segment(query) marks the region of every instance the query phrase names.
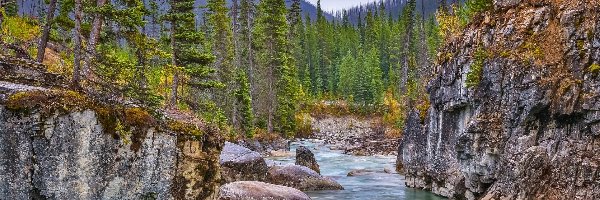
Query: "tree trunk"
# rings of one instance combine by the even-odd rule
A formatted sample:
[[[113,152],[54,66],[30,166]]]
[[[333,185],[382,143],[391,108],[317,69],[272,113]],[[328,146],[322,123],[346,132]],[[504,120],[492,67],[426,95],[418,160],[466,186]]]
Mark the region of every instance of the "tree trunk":
[[[267,66],[267,70],[268,92],[268,105],[267,103],[268,109],[268,120],[267,127],[268,133],[273,133],[274,129],[274,125],[273,125],[276,103],[276,95],[274,86],[274,82],[275,76],[274,71],[276,66]],[[276,52],[273,46],[273,41],[268,41],[267,47],[268,51],[271,55],[275,55],[277,53]],[[271,65],[271,62],[268,62],[268,65]]]
[[[232,3],[231,13],[232,25],[232,30],[233,37],[232,41],[234,46],[234,66],[241,66],[240,49],[238,35],[239,35],[238,16],[238,11],[239,7],[238,2],[237,0],[233,0]]]
[[[45,51],[49,37],[50,31],[53,23],[54,15],[56,7],[56,0],[50,0],[47,16],[46,23],[44,27],[43,33],[39,43],[37,58],[37,62],[42,63],[44,59],[45,55]]]
[[[169,105],[171,108],[175,108],[178,98],[178,91],[177,91],[179,83],[179,78],[177,66],[176,53],[175,29],[175,23],[171,23],[171,37],[172,57],[172,67],[174,68],[174,72],[171,91],[171,96]]]
[[[256,81],[254,75],[254,69],[253,56],[254,58],[252,47],[252,32],[249,30],[252,30],[251,22],[251,18],[250,16],[246,16],[247,23],[248,25],[247,29],[248,49],[248,57],[246,58],[249,66],[248,75],[250,86],[251,94],[256,95]]]
[[[406,95],[407,89],[408,76],[409,60],[408,62],[410,52],[408,42],[410,42],[410,39],[406,39],[407,42],[404,45],[404,52],[402,64],[402,70],[400,84],[399,89],[400,87],[400,94],[402,95]],[[408,33],[407,36],[408,38]]]
[[[138,57],[138,63],[137,61],[138,66],[136,68],[136,79],[137,83],[136,83],[139,87],[140,89],[144,89],[144,91],[147,87],[147,82],[145,74],[146,61],[145,60],[145,51],[141,49],[140,50],[139,46],[136,52],[136,56]]]
[[[145,91],[140,91],[145,93],[147,88],[147,79],[145,75],[146,67],[146,49],[145,45],[141,45],[136,47],[136,54],[138,61],[138,65],[136,68],[136,78],[137,83],[136,83],[139,87],[141,89]],[[146,30],[146,26],[142,26],[142,33],[143,35],[147,35]]]
[[[407,91],[407,87],[409,70],[409,66],[411,51],[411,44],[413,35],[414,23],[414,16],[415,8],[413,7],[408,9],[411,11],[407,14],[408,19],[408,23],[407,23],[405,39],[404,48],[403,64],[401,81],[400,86],[400,92],[402,95],[406,95]]]
[[[102,15],[98,13],[94,15],[94,19],[93,20],[87,47],[86,48],[85,60],[83,68],[83,74],[86,78],[90,78],[91,76],[91,63],[93,58],[95,58],[96,54],[96,46],[99,36],[102,27],[103,19]],[[106,2],[106,0],[97,0],[97,7],[99,7],[103,6]]]
[[[74,56],[74,67],[72,81],[72,86],[76,88],[80,87],[81,54],[81,50],[82,46],[81,41],[81,27],[82,9],[82,5],[81,0],[75,0],[75,7],[74,16],[75,26],[73,31],[74,45],[74,50],[73,48]]]
[[[3,12],[0,12],[0,30],[2,30],[2,25],[4,18]],[[3,8],[4,7],[6,3],[5,0],[0,0],[0,8]],[[2,35],[0,33],[0,41],[4,41],[2,39]]]

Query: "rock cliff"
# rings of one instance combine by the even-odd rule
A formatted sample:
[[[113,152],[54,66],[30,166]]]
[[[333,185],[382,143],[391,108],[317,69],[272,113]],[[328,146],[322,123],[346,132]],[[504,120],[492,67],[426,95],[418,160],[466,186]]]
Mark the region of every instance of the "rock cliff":
[[[98,104],[75,92],[62,89],[48,83],[49,79],[58,80],[56,76],[46,73],[38,67],[34,68],[25,65],[35,65],[4,57],[0,62],[0,152],[0,199],[199,199],[216,199],[220,182],[219,157],[223,142],[217,130],[170,119],[155,119],[141,108]],[[18,79],[21,83],[11,82]]]
[[[426,116],[422,116],[416,111],[409,115],[404,136],[399,147],[398,167],[406,176],[406,184],[411,187],[426,189],[443,196],[459,199],[600,199],[600,82],[600,2],[595,0],[556,1],[552,0],[495,0],[493,10],[477,16],[461,35],[450,40],[445,46],[440,56],[437,66],[438,75],[430,83],[428,89],[431,105]]]

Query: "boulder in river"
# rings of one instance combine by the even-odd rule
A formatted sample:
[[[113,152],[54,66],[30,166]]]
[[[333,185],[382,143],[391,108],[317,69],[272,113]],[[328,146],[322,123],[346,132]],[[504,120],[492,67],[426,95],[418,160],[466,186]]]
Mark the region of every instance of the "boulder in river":
[[[304,193],[294,188],[266,183],[262,182],[252,181],[240,181],[223,185],[220,189],[219,194],[219,200],[261,200],[265,199],[274,200],[310,200],[310,197]]]
[[[266,176],[268,168],[266,163],[263,157],[259,153],[239,145],[228,142],[226,142],[224,147],[220,156],[220,162],[222,169],[222,176],[223,180],[227,183],[237,181],[257,181],[264,180]]]
[[[358,176],[365,175],[370,173],[374,173],[376,171],[365,169],[353,169],[355,170],[351,170],[347,175],[348,176]]]
[[[309,168],[320,174],[320,171],[319,166],[316,160],[314,155],[307,147],[303,146],[298,146],[296,150],[296,159],[295,164],[298,165],[304,166]]]
[[[295,188],[304,191],[327,190],[343,190],[343,187],[341,185],[331,178],[322,176],[313,170],[309,168],[304,166],[294,165],[289,165],[285,166],[275,166],[270,168],[268,172],[267,179],[268,182],[279,185],[282,185]]]

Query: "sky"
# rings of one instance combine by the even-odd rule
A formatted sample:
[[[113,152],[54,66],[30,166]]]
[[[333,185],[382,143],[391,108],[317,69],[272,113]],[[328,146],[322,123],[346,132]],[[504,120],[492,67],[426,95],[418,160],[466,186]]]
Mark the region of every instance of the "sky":
[[[378,0],[321,0],[321,5],[323,10],[328,11],[336,11],[341,10],[346,8],[350,8],[357,5],[364,4],[377,1]],[[316,6],[317,0],[307,0],[310,2]]]

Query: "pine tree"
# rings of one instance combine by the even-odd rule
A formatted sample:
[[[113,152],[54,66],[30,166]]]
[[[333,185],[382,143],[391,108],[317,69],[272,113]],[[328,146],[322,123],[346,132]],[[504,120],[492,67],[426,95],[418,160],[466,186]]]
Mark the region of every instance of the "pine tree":
[[[329,76],[331,75],[331,71],[329,70],[330,64],[329,51],[327,43],[328,36],[328,25],[320,5],[320,0],[317,0],[317,9],[316,30],[320,33],[317,39],[317,59],[318,79],[320,87],[318,89],[319,93],[325,93],[330,92],[330,80]]]
[[[288,18],[288,22],[290,26],[288,36],[290,43],[292,47],[292,58],[291,65],[296,66],[296,71],[298,76],[296,79],[300,81],[307,80],[306,76],[309,75],[305,73],[307,70],[307,64],[305,58],[305,50],[306,42],[305,27],[302,20],[302,11],[300,7],[300,0],[293,0],[292,4],[289,11]],[[301,83],[303,94],[307,93],[306,89],[310,87],[310,83]]]
[[[172,65],[174,72],[169,106],[174,107],[177,103],[179,98],[178,94],[178,90],[180,86],[180,79],[182,75],[189,76],[188,85],[197,90],[203,90],[222,86],[222,84],[211,79],[215,70],[208,66],[214,58],[203,49],[203,45],[204,33],[200,31],[196,31],[195,25],[194,0],[172,0],[170,13],[165,16],[171,23],[171,36],[172,58]]]
[[[237,72],[233,64],[234,55],[231,20],[228,16],[228,11],[225,0],[209,0],[207,4],[208,12],[206,13],[208,30],[210,30],[211,44],[210,48],[215,56],[215,61],[213,65],[216,71],[219,81],[225,84],[225,87],[221,90],[214,91],[217,105],[221,108],[228,117],[230,122],[234,127],[239,128],[238,117],[237,118],[238,109],[235,96],[235,91],[238,86],[236,82],[236,76],[231,76]]]
[[[410,64],[413,57],[414,49],[414,43],[413,39],[414,25],[415,19],[414,19],[416,3],[415,0],[408,0],[407,4],[404,10],[401,21],[405,24],[406,35],[405,33],[404,38],[402,61],[402,67],[401,80],[399,88],[400,88],[400,93],[404,95],[407,93],[407,85],[411,66]]]
[[[356,73],[356,66],[357,62],[354,58],[354,56],[351,51],[348,51],[346,55],[343,58],[340,65],[340,84],[339,82],[340,91],[345,99],[349,101],[353,101],[353,93],[356,89],[358,75]]]
[[[310,83],[310,89],[312,96],[320,96],[321,93],[322,83],[319,72],[319,55],[318,50],[317,31],[316,24],[312,22],[309,14],[306,14],[305,19],[305,24],[306,22],[305,29],[305,57],[308,70],[306,70],[308,73],[308,79]]]
[[[248,79],[246,74],[243,69],[238,69],[236,79],[236,81],[239,85],[238,89],[235,92],[236,100],[236,104],[240,111],[241,118],[240,120],[241,128],[247,138],[252,138],[254,134],[254,115],[252,109],[252,100],[250,94],[250,87]]]
[[[288,30],[288,25],[286,21],[286,8],[283,0],[262,0],[259,5],[259,10],[255,30],[254,30],[258,52],[258,57],[261,68],[266,72],[265,77],[268,101],[267,104],[269,108],[267,114],[267,131],[272,132],[276,129],[280,132],[288,134],[295,131],[294,117],[296,113],[299,88],[295,67],[290,64],[290,47],[287,40]]]
[[[250,90],[253,100],[257,95],[255,72],[255,55],[253,47],[253,40],[254,40],[252,32],[254,28],[255,6],[253,0],[240,0],[240,11],[238,19],[239,24],[239,35],[238,40],[240,51],[239,55],[240,59],[240,66],[244,67],[246,70],[250,85]]]

